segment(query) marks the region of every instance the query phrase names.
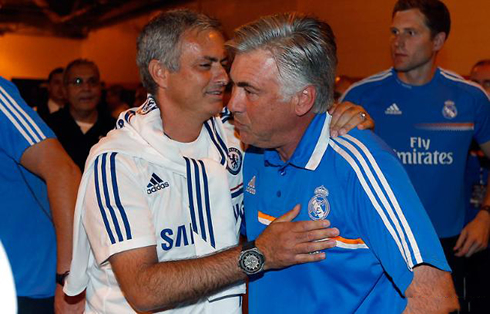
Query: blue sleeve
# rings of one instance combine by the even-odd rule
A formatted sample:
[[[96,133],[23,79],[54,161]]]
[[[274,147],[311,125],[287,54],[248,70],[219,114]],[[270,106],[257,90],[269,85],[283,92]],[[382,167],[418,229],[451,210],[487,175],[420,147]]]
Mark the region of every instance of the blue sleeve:
[[[8,81],[0,77],[0,148],[9,156],[19,163],[23,153],[27,148],[40,142],[47,138],[55,138],[54,134],[33,109],[26,104],[15,85]]]
[[[344,149],[350,155],[347,159],[354,173],[353,176],[355,211],[357,226],[363,240],[379,261],[393,282],[403,294],[413,279],[413,267],[419,264],[429,264],[445,271],[449,270],[441,245],[430,221],[402,165],[385,144],[373,135],[372,138],[363,138],[363,142],[353,136],[347,135],[343,141]],[[366,140],[370,141],[369,149],[362,143]]]
[[[476,140],[479,144],[483,144],[490,141],[490,103],[489,98],[485,95],[486,96],[478,97],[478,101],[474,130],[475,133],[474,136]]]

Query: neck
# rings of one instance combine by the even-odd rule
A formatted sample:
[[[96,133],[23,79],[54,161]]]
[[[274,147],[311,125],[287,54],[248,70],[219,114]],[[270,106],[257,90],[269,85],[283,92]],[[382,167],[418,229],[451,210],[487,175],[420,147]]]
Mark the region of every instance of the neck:
[[[290,159],[301,140],[306,130],[315,116],[315,113],[310,112],[305,115],[298,118],[297,122],[294,123],[294,128],[289,132],[282,137],[286,140],[284,144],[276,148],[276,152],[277,151],[282,161],[287,161]]]
[[[426,84],[431,81],[435,73],[437,67],[434,62],[428,62],[427,64],[405,72],[398,71],[397,74],[398,78],[403,82],[412,85],[418,86]]]
[[[88,123],[95,123],[97,120],[98,116],[98,112],[97,110],[89,111],[79,111],[75,110],[71,105],[69,109],[71,115],[76,121]]]
[[[160,92],[159,91],[156,100],[159,108],[165,134],[173,140],[184,143],[194,142],[198,137],[202,129],[203,124],[207,119],[203,120],[196,117],[190,112],[185,112],[176,104],[171,101]]]

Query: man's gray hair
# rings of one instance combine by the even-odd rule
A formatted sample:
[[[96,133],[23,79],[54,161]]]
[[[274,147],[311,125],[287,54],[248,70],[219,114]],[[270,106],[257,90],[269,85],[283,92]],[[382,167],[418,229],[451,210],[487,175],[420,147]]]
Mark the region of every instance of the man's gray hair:
[[[164,12],[155,17],[144,27],[137,40],[137,64],[144,87],[152,94],[156,94],[157,86],[149,72],[148,68],[150,61],[157,60],[163,64],[170,72],[178,71],[180,67],[181,41],[182,36],[187,32],[193,30],[201,31],[211,29],[221,32],[221,25],[219,21],[200,13],[185,9]]]
[[[236,54],[246,53],[255,50],[262,49],[270,52],[275,60],[278,68],[280,82],[284,96],[289,98],[309,85],[313,85],[316,90],[316,97],[313,109],[314,113],[322,113],[329,109],[333,103],[334,86],[337,61],[335,37],[331,28],[328,24],[313,17],[297,13],[287,13],[263,17],[251,23],[236,29],[232,40],[227,43],[227,47]]]

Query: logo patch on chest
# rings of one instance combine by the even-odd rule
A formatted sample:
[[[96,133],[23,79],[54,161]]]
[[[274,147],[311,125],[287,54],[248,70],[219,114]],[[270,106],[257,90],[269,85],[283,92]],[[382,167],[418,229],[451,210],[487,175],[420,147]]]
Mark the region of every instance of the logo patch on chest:
[[[164,182],[159,176],[154,173],[153,173],[147,186],[147,194],[149,195],[153,193],[164,189],[170,186],[168,182]]]
[[[447,100],[444,104],[442,111],[443,116],[447,119],[452,119],[456,117],[458,113],[456,106],[454,102],[450,100]]]
[[[242,153],[238,149],[234,147],[229,147],[228,150],[227,168],[230,173],[234,175],[238,174],[241,168],[242,164]]]
[[[311,198],[308,204],[308,211],[309,217],[313,220],[325,220],[330,212],[330,205],[327,199],[329,192],[323,185],[316,188],[314,192],[315,195]]]

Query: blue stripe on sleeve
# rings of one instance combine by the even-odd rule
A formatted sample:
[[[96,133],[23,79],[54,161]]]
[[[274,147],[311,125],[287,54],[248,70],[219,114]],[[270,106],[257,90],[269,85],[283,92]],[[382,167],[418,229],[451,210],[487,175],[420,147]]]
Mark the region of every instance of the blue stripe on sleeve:
[[[207,241],[207,235],[205,227],[205,223],[203,215],[202,200],[200,184],[199,168],[198,165],[194,159],[191,159],[192,162],[194,166],[195,173],[196,195],[196,199],[198,207],[198,211],[200,223],[201,236],[204,241]]]
[[[122,205],[119,194],[116,173],[116,165],[115,158],[117,154],[118,153],[112,153],[110,157],[110,164],[112,180],[113,191],[116,205],[121,215],[126,230],[126,234],[127,240],[133,239],[132,238],[131,229],[129,223],[124,207]]]
[[[98,164],[100,156],[98,156],[95,161],[94,168],[94,178],[97,201],[105,227],[111,242],[113,245],[115,242],[115,240],[111,230],[109,224],[104,208],[102,203],[100,189],[98,181],[99,181],[99,177]]]
[[[206,171],[204,164],[201,160],[199,160],[200,166],[201,164],[203,174],[203,178],[205,197],[205,203],[207,216],[208,228],[209,233],[210,237],[211,246],[215,249],[215,242],[213,226],[211,216],[210,203],[209,198],[209,194],[208,181]]]
[[[197,233],[197,227],[195,215],[195,211],[193,202],[192,183],[191,175],[190,162],[188,158],[184,157],[185,161],[186,161],[187,177],[188,194],[189,202],[189,206],[191,217],[192,223],[192,227],[194,232]]]
[[[102,173],[102,179],[103,187],[105,198],[106,205],[111,215],[112,221],[115,227],[119,242],[123,241],[122,233],[121,232],[118,221],[117,220],[116,214],[110,203],[110,196],[108,187],[108,183],[106,169],[106,161],[107,153],[102,154],[102,161],[101,165]]]

